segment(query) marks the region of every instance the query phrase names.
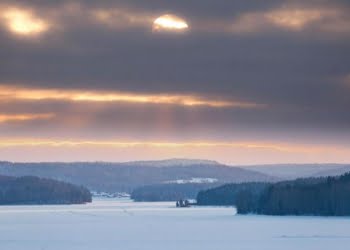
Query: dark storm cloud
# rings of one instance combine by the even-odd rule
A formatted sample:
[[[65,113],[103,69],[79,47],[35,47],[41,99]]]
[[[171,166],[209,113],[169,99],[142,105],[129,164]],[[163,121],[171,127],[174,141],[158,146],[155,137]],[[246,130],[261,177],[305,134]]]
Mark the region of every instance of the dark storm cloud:
[[[350,74],[350,40],[345,28],[340,32],[331,30],[328,19],[302,30],[292,30],[277,26],[265,27],[265,23],[259,24],[262,13],[287,6],[319,10],[330,9],[341,10],[341,15],[330,13],[332,24],[337,19],[342,26],[348,21],[343,15],[350,14],[348,1],[271,1],[203,1],[198,0],[182,1],[135,1],[81,1],[79,6],[70,1],[2,1],[2,6],[13,6],[31,8],[38,16],[49,19],[54,25],[45,34],[31,38],[25,38],[12,34],[1,24],[0,37],[0,83],[47,88],[66,88],[113,90],[142,93],[191,93],[266,104],[269,108],[262,110],[234,110],[226,108],[219,111],[204,107],[196,111],[198,119],[194,122],[187,119],[192,113],[183,108],[171,108],[168,114],[173,119],[168,131],[188,131],[189,135],[197,128],[197,135],[207,133],[216,137],[223,136],[218,132],[245,131],[247,135],[253,131],[269,131],[311,129],[316,127],[329,131],[347,131],[350,126],[350,116],[348,110],[350,104],[349,89],[341,80]],[[144,124],[155,134],[162,129],[153,125],[157,114],[163,114],[160,107],[142,108],[138,105],[125,105],[100,108],[90,114],[83,112],[84,108],[66,104],[52,103],[44,108],[34,106],[32,110],[55,111],[67,120],[75,115],[74,107],[86,123],[76,126],[86,126],[86,133],[99,127],[107,126],[110,132],[114,126],[124,132],[131,128],[129,124]],[[96,22],[90,12],[98,9],[109,10],[122,9],[132,15],[155,16],[165,13],[174,13],[188,20],[191,29],[184,34],[155,34],[151,32],[151,23],[140,24],[112,25]],[[253,29],[249,32],[229,32],[225,25],[231,25],[243,15],[253,13]],[[18,103],[11,108],[18,112],[31,111]],[[133,133],[141,129],[134,125]],[[10,110],[2,105],[1,110]]]

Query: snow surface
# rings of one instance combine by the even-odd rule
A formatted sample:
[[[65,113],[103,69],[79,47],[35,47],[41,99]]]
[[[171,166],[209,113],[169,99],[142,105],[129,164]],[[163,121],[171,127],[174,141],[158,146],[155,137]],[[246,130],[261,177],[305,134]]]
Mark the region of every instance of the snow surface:
[[[92,196],[95,198],[130,198],[131,195],[129,193],[121,192],[111,193],[95,191],[91,191]]]
[[[163,183],[167,183],[184,184],[191,184],[189,183],[195,184],[212,183],[218,182],[218,179],[214,178],[191,178],[186,180],[182,179],[176,180],[166,181]]]
[[[291,217],[245,216],[235,215],[235,208],[223,207],[207,207],[175,208],[173,203],[135,203],[129,200],[97,199],[92,204],[82,205],[68,205],[58,206],[54,205],[36,206],[0,206],[0,249],[9,250],[111,250],[119,249],[124,250],[210,250],[298,250],[302,249],[309,250],[339,250],[347,249],[350,244],[350,218],[310,217]]]

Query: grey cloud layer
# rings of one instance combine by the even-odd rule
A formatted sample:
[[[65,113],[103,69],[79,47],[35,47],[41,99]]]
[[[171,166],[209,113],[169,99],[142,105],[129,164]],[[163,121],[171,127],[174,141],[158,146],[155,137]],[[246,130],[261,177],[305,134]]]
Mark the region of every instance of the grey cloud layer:
[[[211,109],[200,108],[200,119],[192,127],[189,121],[183,128],[180,122],[189,111],[180,111],[176,108],[170,112],[173,121],[171,131],[182,131],[188,129],[189,134],[199,125],[208,133],[219,137],[221,132],[224,134],[244,132],[244,127],[252,127],[246,134],[261,130],[261,134],[268,130],[283,131],[303,129],[321,128],[329,134],[337,130],[347,132],[350,127],[350,108],[349,88],[342,79],[350,74],[350,35],[345,32],[329,32],[318,27],[303,30],[293,31],[273,27],[267,31],[247,33],[231,33],[221,30],[204,31],[196,28],[203,22],[215,26],[232,22],[244,14],[268,11],[286,6],[294,6],[311,9],[340,9],[344,13],[350,14],[348,1],[267,1],[202,1],[198,0],[184,1],[133,1],[82,1],[77,17],[57,13],[70,1],[2,1],[3,6],[14,6],[32,8],[38,14],[55,21],[60,16],[66,16],[57,27],[37,38],[21,38],[7,31],[5,27],[1,25],[0,36],[0,83],[51,88],[109,89],[113,90],[152,93],[197,93],[269,104],[269,110],[236,110],[224,109],[219,112]],[[121,8],[130,12],[154,16],[167,12],[174,13],[186,18],[193,27],[187,34],[152,34],[150,25],[119,29],[101,23],[97,23],[86,17],[83,13],[96,9],[112,9]],[[151,119],[135,115],[144,112],[151,114],[159,114],[161,107],[152,107],[153,111],[142,108],[136,105],[124,105],[123,109],[113,108],[104,108],[91,114],[82,114],[92,125],[85,125],[92,130],[109,122],[117,127],[125,126],[116,117],[123,117],[123,123],[132,124],[142,121],[151,128],[153,123]],[[52,108],[63,115],[68,108],[60,104],[50,104]],[[326,19],[320,23],[326,27],[328,23]],[[1,104],[3,112],[10,109]],[[134,132],[140,129],[135,125]]]

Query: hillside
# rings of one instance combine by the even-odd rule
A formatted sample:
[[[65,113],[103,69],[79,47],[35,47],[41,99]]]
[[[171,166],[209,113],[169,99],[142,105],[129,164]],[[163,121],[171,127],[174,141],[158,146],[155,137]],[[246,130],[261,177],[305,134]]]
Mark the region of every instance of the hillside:
[[[270,183],[257,183],[251,182],[253,183],[230,184],[226,184],[218,187],[200,191],[197,196],[197,204],[200,205],[223,206],[235,206],[239,197],[242,193],[248,192],[256,194],[260,194]]]
[[[315,177],[319,177],[336,176],[341,175],[350,171],[350,164],[274,164],[270,165],[261,165],[245,166],[241,168],[249,170],[255,171],[282,179],[286,180],[290,180],[300,178]]]
[[[91,202],[91,194],[86,188],[50,179],[46,179],[30,176],[18,177],[0,176],[0,205],[34,204],[79,204],[89,202]]]
[[[211,188],[218,186],[221,183],[186,183],[182,184],[176,183],[171,183],[167,184],[158,184],[145,186],[134,189],[131,194],[131,198],[135,201],[147,201],[151,202],[156,201],[176,201],[182,199],[196,199],[198,192]]]
[[[243,214],[252,213],[270,215],[311,215],[334,216],[346,216],[350,215],[350,173],[344,175],[335,177],[327,177],[299,179],[292,181],[285,181],[277,183],[268,183],[270,184],[258,183],[230,184],[200,192],[197,197],[197,201],[199,205],[232,205],[237,207],[238,213]]]
[[[235,167],[230,167],[212,162],[197,162],[190,161],[185,165],[185,160],[181,160],[181,164],[176,160],[166,162],[166,167],[153,167],[165,162],[139,162],[117,163],[105,163],[101,162],[87,163],[18,163],[4,162],[0,163],[0,174],[11,176],[23,176],[30,175],[47,178],[51,178],[76,184],[85,186],[91,190],[95,191],[114,192],[130,192],[135,188],[148,185],[159,184],[179,180],[189,180],[193,178],[206,178],[215,179],[221,183],[236,183],[252,181],[275,181],[276,178],[258,172]]]

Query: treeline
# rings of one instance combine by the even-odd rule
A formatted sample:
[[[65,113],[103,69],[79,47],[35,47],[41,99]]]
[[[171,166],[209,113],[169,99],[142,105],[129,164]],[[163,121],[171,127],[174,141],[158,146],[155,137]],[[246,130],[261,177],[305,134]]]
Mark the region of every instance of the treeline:
[[[220,185],[216,183],[215,184],[211,183],[204,183],[200,184],[200,183],[194,184],[196,183],[178,184],[174,183],[172,184],[160,184],[150,185],[134,189],[131,194],[131,198],[135,201],[147,201],[151,202],[160,201],[176,201],[182,199],[195,199],[199,191],[214,187]]]
[[[222,186],[214,188],[207,190],[200,191],[197,196],[197,204],[200,205],[227,206],[236,206],[238,200],[245,199],[244,196],[253,196],[257,199],[269,184],[265,183],[243,183],[239,184],[226,184]]]
[[[350,173],[339,177],[315,178],[301,179],[293,181],[289,181],[272,184],[243,184],[239,185],[235,184],[225,186],[199,193],[197,199],[198,204],[203,205],[233,205],[237,207],[237,212],[241,214],[246,214],[250,213],[270,215],[309,215],[332,216],[341,216],[350,215]],[[230,201],[225,204],[223,200]]]
[[[89,190],[83,187],[55,180],[35,177],[30,176],[18,177],[0,176],[0,205],[34,204],[79,204],[89,202],[91,202],[91,194]]]

